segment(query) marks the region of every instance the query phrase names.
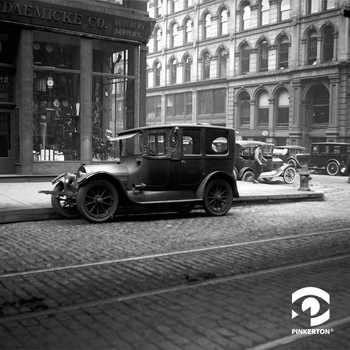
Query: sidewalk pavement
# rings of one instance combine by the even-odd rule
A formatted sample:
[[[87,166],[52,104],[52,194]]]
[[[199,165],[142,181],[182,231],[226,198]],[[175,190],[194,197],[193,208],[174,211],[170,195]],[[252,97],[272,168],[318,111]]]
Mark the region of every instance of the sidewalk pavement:
[[[31,221],[53,219],[60,218],[55,213],[51,207],[51,200],[49,195],[39,193],[40,190],[51,190],[53,185],[48,181],[33,182],[28,179],[20,182],[16,181],[0,182],[0,223],[7,223],[23,221]],[[257,183],[253,183],[237,181],[240,198],[234,200],[235,203],[264,203],[278,201],[322,200],[324,199],[323,193],[318,191],[298,191],[298,187],[297,183],[290,185],[282,184],[277,182],[269,184]]]

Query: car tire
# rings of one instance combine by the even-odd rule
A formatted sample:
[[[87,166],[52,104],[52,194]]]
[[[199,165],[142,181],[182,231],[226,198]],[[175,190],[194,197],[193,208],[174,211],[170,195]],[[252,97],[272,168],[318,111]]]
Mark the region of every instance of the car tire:
[[[59,183],[54,186],[53,192],[54,192],[51,196],[51,203],[53,208],[56,213],[65,218],[70,219],[78,218],[80,216],[79,212],[77,208],[76,202],[71,200],[67,200],[66,196],[60,195],[58,194],[63,190],[64,186],[63,183]]]
[[[326,169],[326,173],[330,176],[334,176],[338,175],[340,171],[340,167],[338,163],[334,161],[331,161],[327,164]]]
[[[285,169],[283,173],[283,179],[286,184],[290,184],[294,183],[296,176],[296,171],[294,167],[290,166]]]
[[[247,182],[252,182],[257,179],[256,178],[255,173],[251,170],[246,170],[243,175],[242,174],[241,180]]]
[[[106,222],[113,217],[118,207],[119,201],[119,197],[118,192],[114,185],[108,180],[101,179],[99,180],[93,180],[79,188],[77,200],[77,207],[82,216],[91,222],[98,223]]]
[[[207,214],[213,216],[223,216],[229,211],[232,206],[233,195],[233,191],[231,186],[226,180],[222,179],[214,179],[210,180],[206,186],[204,193],[203,202],[204,208]]]

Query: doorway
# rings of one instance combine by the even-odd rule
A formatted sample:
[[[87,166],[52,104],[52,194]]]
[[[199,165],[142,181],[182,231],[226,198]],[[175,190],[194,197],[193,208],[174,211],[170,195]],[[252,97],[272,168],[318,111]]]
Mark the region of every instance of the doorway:
[[[13,115],[13,111],[7,110],[0,110],[0,174],[11,174],[15,173],[15,142],[14,133],[15,125]]]

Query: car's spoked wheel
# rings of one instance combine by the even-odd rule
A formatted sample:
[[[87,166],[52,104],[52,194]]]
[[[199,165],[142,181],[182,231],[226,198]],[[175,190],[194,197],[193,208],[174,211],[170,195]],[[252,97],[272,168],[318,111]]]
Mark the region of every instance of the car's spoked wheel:
[[[57,183],[52,191],[54,192],[51,196],[51,202],[52,206],[56,213],[66,218],[71,219],[79,217],[79,213],[77,208],[76,201],[72,199],[61,193],[62,192],[64,187],[62,183]]]
[[[336,176],[340,172],[340,168],[338,164],[334,161],[332,161],[328,163],[326,169],[327,174],[331,176]]]
[[[295,182],[294,181],[296,176],[296,171],[293,167],[290,167],[286,168],[283,174],[283,178],[285,183],[287,184],[291,184]]]
[[[92,181],[83,186],[79,189],[77,202],[79,211],[88,221],[99,223],[104,222],[113,217],[117,209],[119,202],[119,198],[118,193],[115,187],[109,181],[105,180],[98,180],[96,181]]]
[[[232,205],[233,194],[231,185],[225,180],[219,179],[214,179],[209,182],[206,187],[204,195],[204,208],[208,215],[221,216],[226,214],[230,209]]]
[[[252,182],[254,181],[256,176],[255,176],[254,172],[250,170],[246,170],[243,175],[242,177],[242,181],[248,182]]]

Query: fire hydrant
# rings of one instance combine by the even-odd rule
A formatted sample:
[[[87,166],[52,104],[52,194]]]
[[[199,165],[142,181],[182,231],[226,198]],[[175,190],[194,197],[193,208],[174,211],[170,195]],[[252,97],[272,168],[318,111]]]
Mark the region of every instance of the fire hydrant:
[[[309,186],[309,182],[311,179],[311,178],[307,165],[305,164],[306,165],[302,165],[302,167],[299,173],[300,179],[300,186],[298,190],[303,191],[311,191],[310,187]]]

